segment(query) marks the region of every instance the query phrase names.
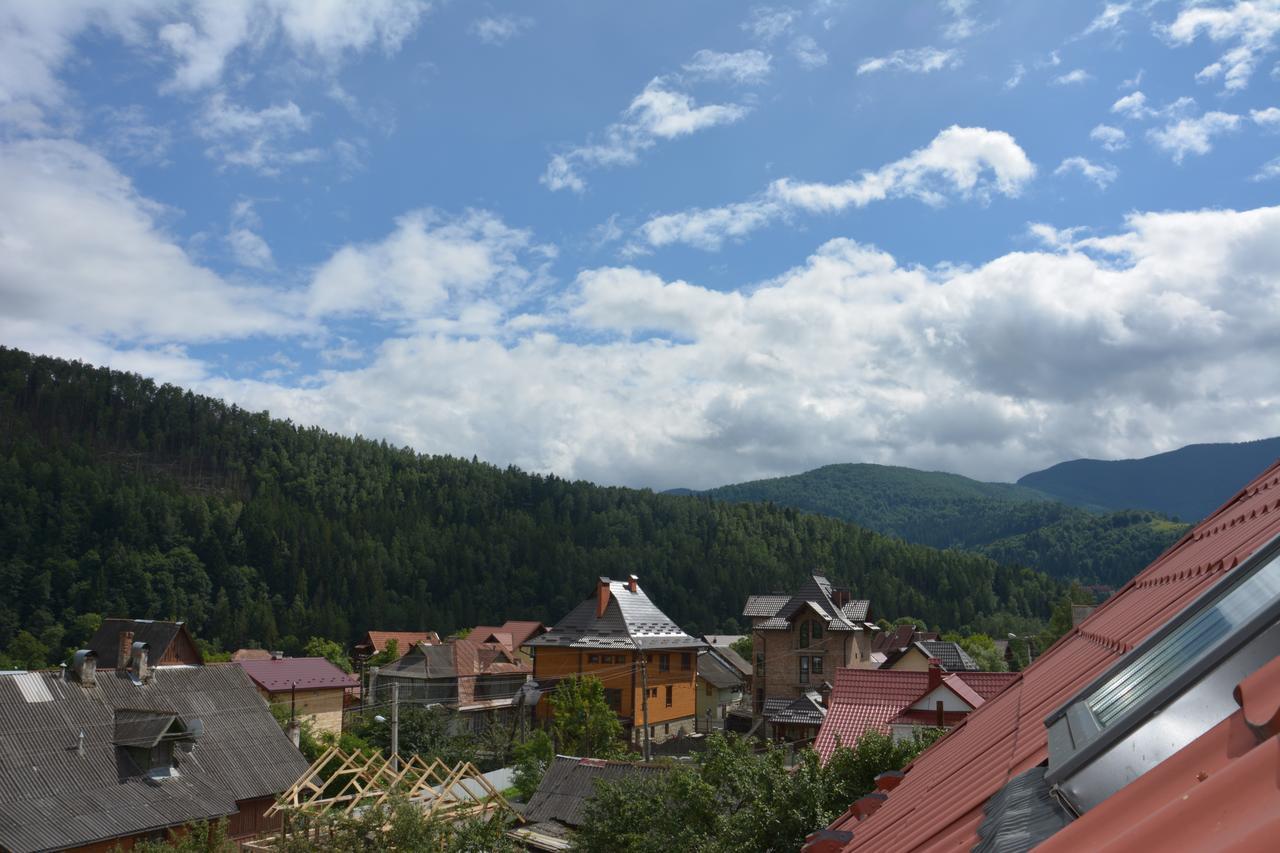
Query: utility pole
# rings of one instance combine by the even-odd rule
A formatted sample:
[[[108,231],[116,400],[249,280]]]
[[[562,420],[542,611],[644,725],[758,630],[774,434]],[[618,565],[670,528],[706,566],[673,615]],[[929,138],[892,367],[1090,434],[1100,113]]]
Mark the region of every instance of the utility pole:
[[[646,762],[651,761],[651,751],[649,717],[648,700],[647,655],[638,649],[637,653],[640,658],[640,664],[642,684],[642,704],[644,751],[644,758]]]
[[[391,689],[391,739],[390,743],[392,768],[393,772],[398,772],[399,768],[398,743],[399,707],[399,680],[392,682]]]

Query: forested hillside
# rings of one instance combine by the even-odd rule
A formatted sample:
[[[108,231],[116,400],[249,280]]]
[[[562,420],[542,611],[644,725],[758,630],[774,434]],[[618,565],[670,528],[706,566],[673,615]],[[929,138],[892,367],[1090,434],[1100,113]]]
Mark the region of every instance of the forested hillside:
[[[842,464],[823,467],[803,474],[720,487],[704,493],[718,499],[734,501],[762,501],[844,519],[909,541],[941,548],[961,548],[987,554],[1000,561],[1031,566],[1059,577],[1118,586],[1154,559],[1186,530],[1186,525],[1172,522],[1154,512],[1128,511],[1101,513],[1066,505],[1037,490],[1021,485],[981,482],[953,474],[870,464]]]
[[[996,613],[1043,619],[1065,588],[1041,573],[999,565],[984,557],[906,544],[842,521],[779,508],[605,487],[412,451],[290,424],[132,375],[0,348],[0,641],[10,663],[33,665],[60,660],[66,647],[81,643],[97,615],[187,619],[198,636],[226,650],[253,643],[290,649],[314,634],[347,642],[368,628],[448,630],[517,617],[554,621],[592,592],[597,576],[635,573],[658,604],[691,632],[734,629],[748,593],[792,589],[808,570],[819,567],[872,601],[876,616],[916,616],[947,630]]]
[[[1280,437],[1247,442],[1188,445],[1176,450],[1138,459],[1114,460],[1079,459],[1066,462],[1023,476],[1018,483],[1053,494],[1057,499],[1076,504],[1101,504],[1116,508],[1140,508],[1158,511],[1194,523],[1205,517],[1236,493],[1242,483],[1249,482],[1280,456]]]

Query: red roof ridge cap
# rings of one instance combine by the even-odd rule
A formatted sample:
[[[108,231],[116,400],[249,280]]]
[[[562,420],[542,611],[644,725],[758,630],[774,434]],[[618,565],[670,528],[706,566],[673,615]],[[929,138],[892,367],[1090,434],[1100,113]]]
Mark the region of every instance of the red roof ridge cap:
[[[1241,680],[1233,690],[1233,697],[1242,710],[1245,721],[1259,739],[1263,740],[1280,733],[1280,657],[1274,657],[1266,664]]]

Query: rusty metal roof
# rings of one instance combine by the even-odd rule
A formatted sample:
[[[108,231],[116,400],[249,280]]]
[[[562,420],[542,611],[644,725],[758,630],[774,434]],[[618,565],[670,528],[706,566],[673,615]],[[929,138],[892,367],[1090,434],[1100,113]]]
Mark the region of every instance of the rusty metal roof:
[[[978,832],[988,800],[1016,777],[1047,759],[1046,717],[1073,697],[1117,660],[1280,532],[1280,465],[1273,465],[1152,563],[1041,656],[1003,692],[986,703],[910,766],[904,778],[875,812],[859,820],[852,809],[830,825],[832,830],[853,832],[846,851],[941,849],[972,849],[979,841]],[[1140,822],[1146,835],[1124,835],[1119,823],[1074,849],[1100,849],[1110,843],[1128,849],[1159,849],[1194,838],[1208,838],[1213,806],[1235,796],[1249,801],[1240,811],[1242,823],[1231,823],[1232,838],[1251,840],[1275,837],[1254,834],[1260,827],[1274,829],[1280,820],[1275,787],[1280,742],[1274,737],[1232,760],[1222,757],[1223,777],[1235,776],[1238,784],[1196,789],[1209,804],[1206,810],[1187,807],[1182,794],[1167,799],[1186,779],[1171,779],[1173,757],[1111,798],[1118,799],[1131,789],[1147,791],[1151,799],[1124,813],[1123,821]],[[1084,833],[1089,826],[1102,827],[1098,807],[1060,834]],[[1167,822],[1153,820],[1160,808],[1170,810]],[[1256,771],[1248,784],[1238,777]],[[1268,797],[1270,812],[1258,804]]]

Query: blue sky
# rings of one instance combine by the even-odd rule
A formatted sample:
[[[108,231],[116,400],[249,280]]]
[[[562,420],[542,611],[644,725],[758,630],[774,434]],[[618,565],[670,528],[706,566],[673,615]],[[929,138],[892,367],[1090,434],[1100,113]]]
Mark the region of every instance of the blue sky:
[[[1280,278],[1280,2],[993,2],[631,3],[224,0],[205,2],[4,3],[0,30],[0,343],[134,370],[299,421],[416,447],[609,483],[700,487],[848,461],[880,461],[1005,480],[1065,458],[1142,456],[1195,441],[1238,440],[1280,434],[1272,371]]]

